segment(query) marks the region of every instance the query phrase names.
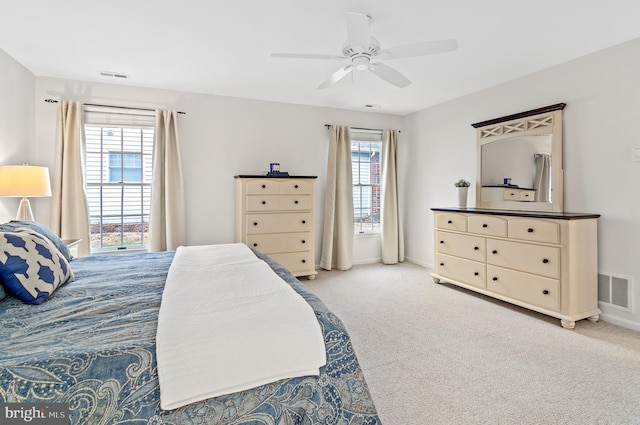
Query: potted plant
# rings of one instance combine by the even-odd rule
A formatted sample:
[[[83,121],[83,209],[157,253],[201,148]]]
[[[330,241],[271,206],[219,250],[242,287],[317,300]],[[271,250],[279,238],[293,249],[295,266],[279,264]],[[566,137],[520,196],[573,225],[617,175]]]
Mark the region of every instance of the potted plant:
[[[467,202],[468,187],[470,186],[470,182],[462,178],[454,184],[458,191],[458,204],[459,208],[466,208]]]

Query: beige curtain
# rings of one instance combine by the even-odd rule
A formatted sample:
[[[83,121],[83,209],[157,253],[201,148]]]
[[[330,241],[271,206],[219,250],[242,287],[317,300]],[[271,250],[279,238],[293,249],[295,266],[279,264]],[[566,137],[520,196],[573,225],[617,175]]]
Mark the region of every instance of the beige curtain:
[[[84,112],[82,102],[60,101],[57,113],[55,163],[53,174],[50,226],[52,230],[64,239],[81,239],[78,248],[78,256],[90,255],[89,217],[87,199],[84,182],[85,154],[84,131],[83,116]]]
[[[546,154],[535,154],[534,158],[535,160],[535,167],[536,173],[534,179],[534,189],[536,189],[535,200],[537,202],[551,202],[550,193],[550,184],[551,156]]]
[[[177,111],[157,110],[156,115],[155,134],[153,160],[153,174],[150,217],[149,242],[149,251],[160,251],[173,250],[186,243],[186,211],[184,199],[184,189],[177,123]]]
[[[328,270],[334,268],[341,270],[349,270],[352,266],[354,235],[354,223],[350,132],[347,126],[332,126],[330,130],[329,152],[327,170],[327,184],[325,200],[324,228],[322,245],[321,268]]]
[[[381,220],[382,262],[385,264],[394,264],[404,261],[404,244],[403,229],[400,212],[400,206],[398,196],[398,181],[397,177],[398,153],[398,130],[383,130],[382,151],[381,201],[382,205]]]

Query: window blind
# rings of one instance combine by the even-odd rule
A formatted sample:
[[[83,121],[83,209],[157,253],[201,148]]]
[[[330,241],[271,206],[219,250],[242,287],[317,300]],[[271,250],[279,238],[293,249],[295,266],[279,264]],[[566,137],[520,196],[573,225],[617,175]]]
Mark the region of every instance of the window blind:
[[[85,120],[85,124],[98,125],[106,125],[122,127],[155,127],[155,111],[148,111],[135,109],[121,108],[122,107],[115,108],[100,106],[95,106],[85,105],[85,111],[84,116]]]

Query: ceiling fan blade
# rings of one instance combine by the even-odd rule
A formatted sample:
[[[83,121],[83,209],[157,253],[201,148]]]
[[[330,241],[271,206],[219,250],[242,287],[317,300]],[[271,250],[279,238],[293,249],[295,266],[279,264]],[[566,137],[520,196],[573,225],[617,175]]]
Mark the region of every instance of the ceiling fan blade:
[[[451,39],[453,40],[443,40],[422,42],[402,45],[383,50],[375,57],[382,59],[392,59],[405,58],[428,55],[441,53],[456,50],[458,46],[457,40]]]
[[[367,50],[370,44],[370,17],[364,14],[358,13],[347,13],[347,23],[348,43],[356,53],[361,53]]]
[[[276,58],[284,58],[307,59],[318,59],[339,60],[343,60],[347,58],[345,56],[341,56],[326,54],[314,54],[292,53],[273,53],[269,56]]]
[[[353,69],[353,65],[348,65],[335,72],[318,86],[317,89],[320,90],[324,89],[336,83],[351,73]]]
[[[406,77],[396,70],[382,63],[379,62],[370,64],[369,70],[382,79],[400,88],[408,86],[412,82],[406,78]]]

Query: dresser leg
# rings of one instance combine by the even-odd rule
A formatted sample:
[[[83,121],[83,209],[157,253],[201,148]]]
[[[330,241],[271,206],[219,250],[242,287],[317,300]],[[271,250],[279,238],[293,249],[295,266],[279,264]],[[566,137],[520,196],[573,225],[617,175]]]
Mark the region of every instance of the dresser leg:
[[[307,278],[309,280],[315,280],[316,276],[317,275],[308,275]]]
[[[436,277],[432,277],[434,282],[435,283],[439,284],[441,280],[441,279]]]
[[[598,321],[599,319],[599,315],[593,315],[595,316],[588,317],[587,320],[589,320],[589,321],[594,323]]]
[[[575,327],[575,321],[561,319],[561,323],[564,329],[574,329]]]

